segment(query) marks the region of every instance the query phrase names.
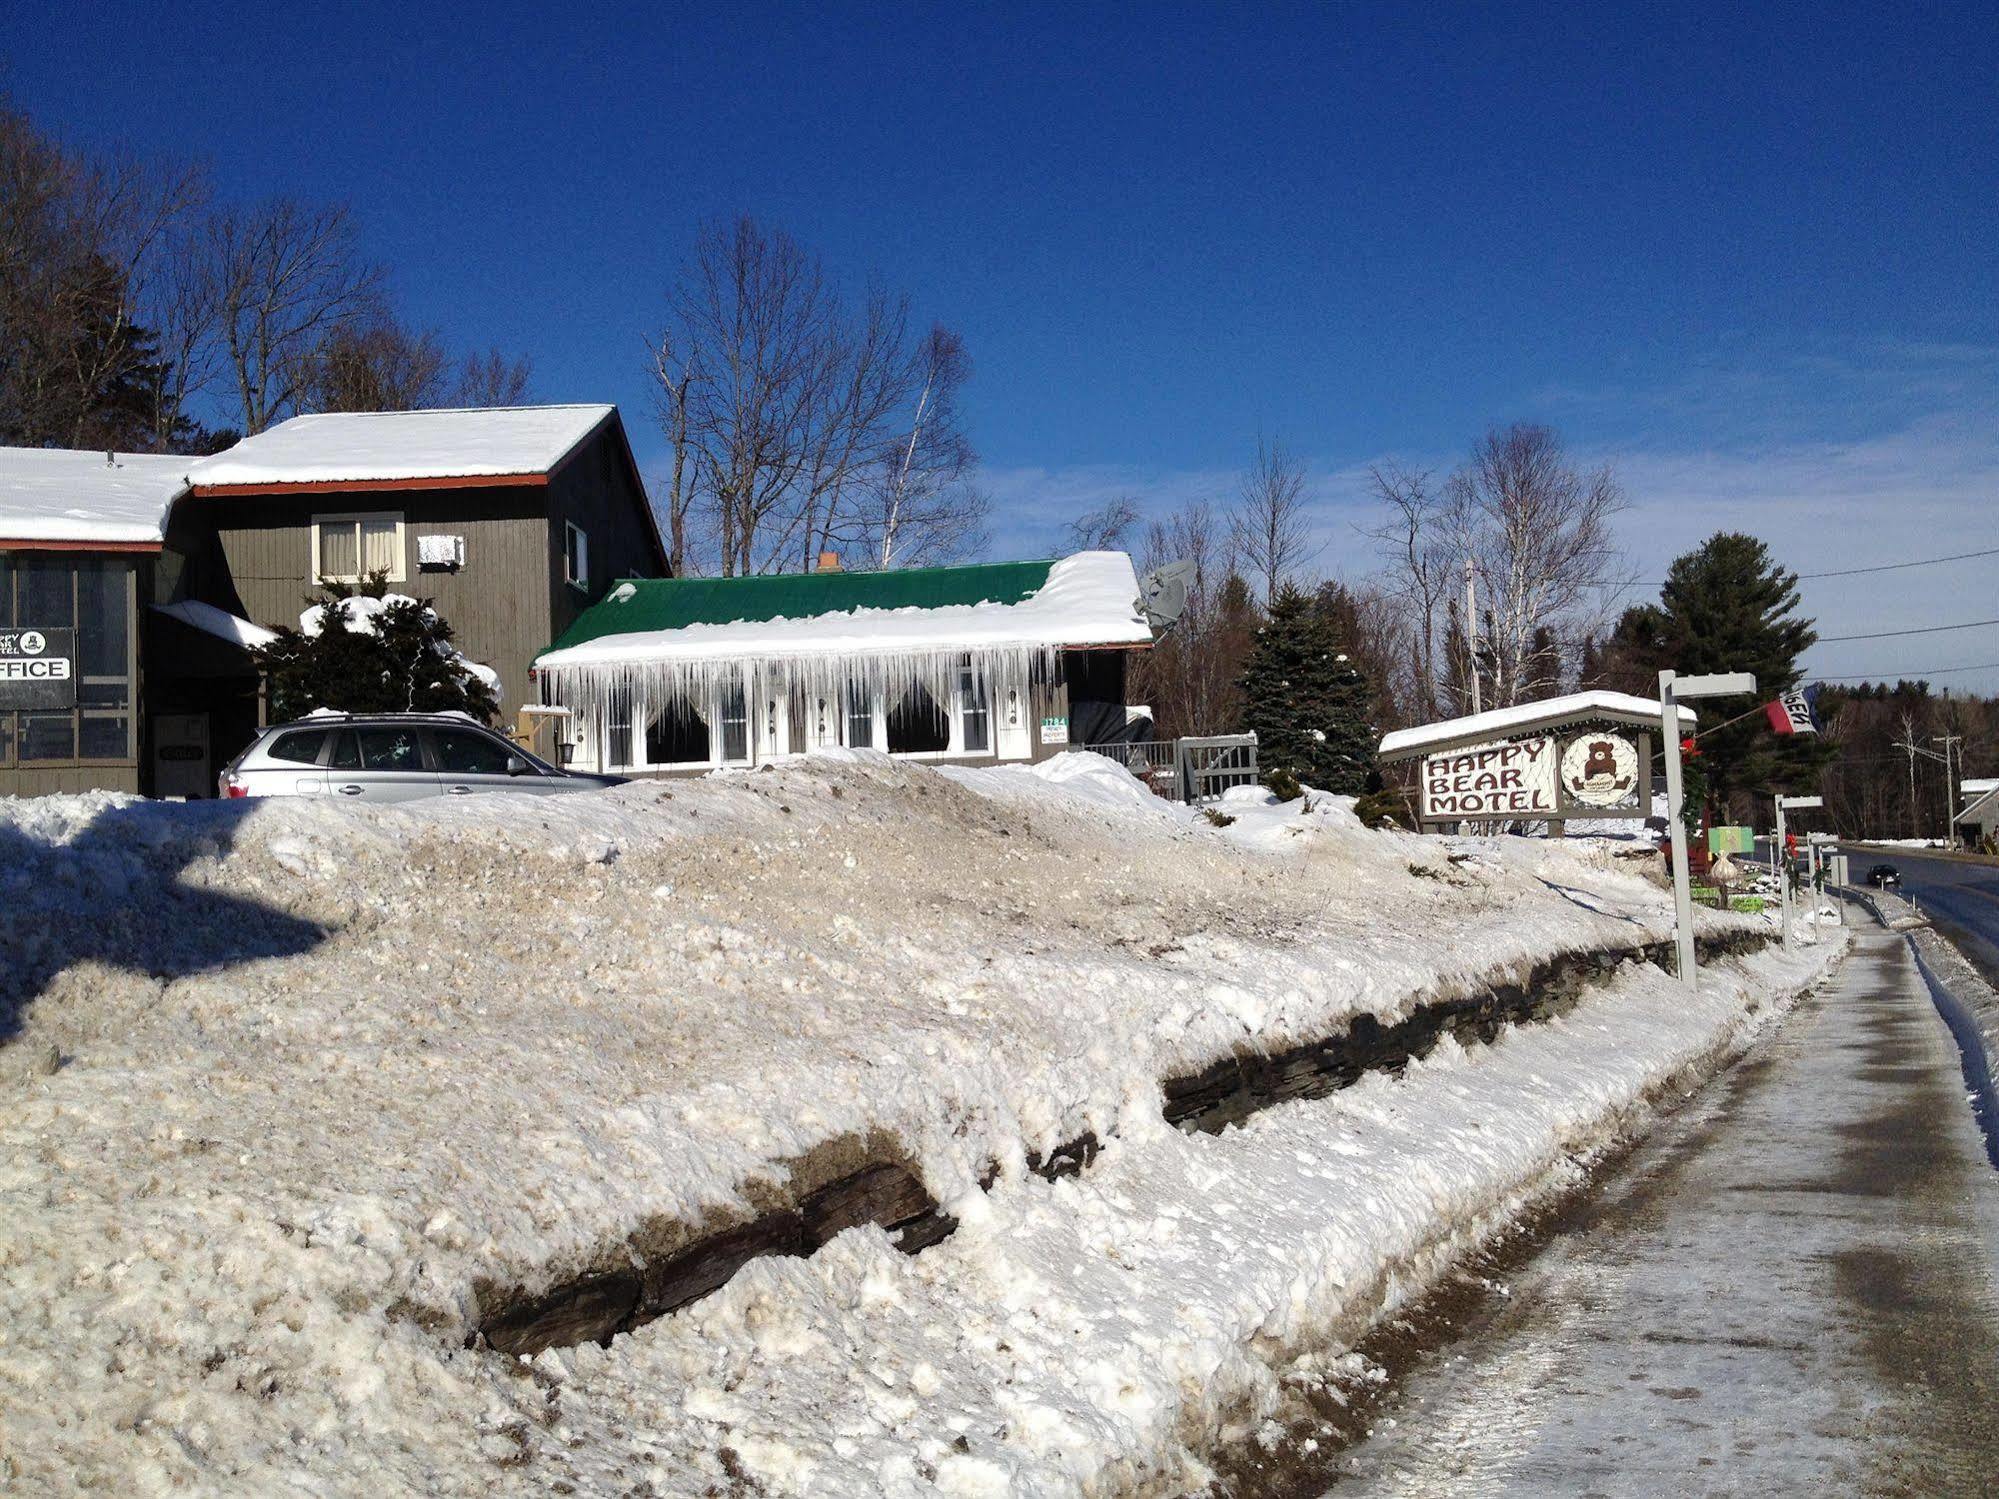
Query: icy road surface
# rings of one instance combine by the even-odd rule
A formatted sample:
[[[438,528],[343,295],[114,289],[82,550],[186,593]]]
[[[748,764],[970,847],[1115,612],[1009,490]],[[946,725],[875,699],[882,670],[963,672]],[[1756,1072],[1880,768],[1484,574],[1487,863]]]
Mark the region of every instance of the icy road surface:
[[[1373,1436],[1338,1459],[1337,1499],[1374,1495],[1990,1494],[1999,1475],[1999,1188],[1965,1103],[1957,1054],[1901,938],[1865,930],[1836,981],[1799,1007],[1770,1046],[1676,1116],[1487,1311],[1470,1335],[1440,1349],[1376,1417]]]

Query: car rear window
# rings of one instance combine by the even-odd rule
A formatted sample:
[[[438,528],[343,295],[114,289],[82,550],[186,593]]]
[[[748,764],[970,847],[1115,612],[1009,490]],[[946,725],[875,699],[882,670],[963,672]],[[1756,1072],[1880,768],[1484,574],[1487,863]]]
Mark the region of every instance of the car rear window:
[[[269,758],[298,764],[316,764],[329,731],[321,729],[288,732],[278,735],[267,751]]]
[[[433,744],[437,752],[440,769],[445,773],[472,775],[506,775],[510,751],[494,739],[471,731],[440,729],[433,731]]]

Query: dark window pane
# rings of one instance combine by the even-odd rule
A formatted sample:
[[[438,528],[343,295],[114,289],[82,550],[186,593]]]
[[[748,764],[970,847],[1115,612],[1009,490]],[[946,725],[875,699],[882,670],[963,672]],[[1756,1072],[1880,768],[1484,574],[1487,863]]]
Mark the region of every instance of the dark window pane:
[[[15,565],[11,557],[0,552],[0,627],[10,626],[14,624],[13,610]]]
[[[845,742],[849,747],[868,748],[873,745],[873,723],[871,699],[866,688],[858,684],[848,686],[846,697],[847,734]]]
[[[421,771],[423,766],[415,730],[400,728],[365,728],[358,731],[363,769],[374,771]]]
[[[110,715],[88,714],[82,718],[80,758],[87,760],[122,760],[130,757],[129,720],[125,714]]]
[[[707,762],[710,757],[709,729],[705,720],[686,701],[676,701],[663,708],[648,724],[645,737],[646,761],[650,766]]]
[[[272,745],[268,753],[271,758],[298,764],[317,764],[318,757],[328,735],[328,730],[304,730],[281,735]]]
[[[465,731],[434,730],[433,743],[439,758],[440,769],[447,773],[469,775],[506,775],[510,750],[487,736]]]
[[[128,674],[126,570],[122,564],[87,560],[78,567],[77,586],[79,672],[85,677],[123,678]]]
[[[962,711],[963,748],[966,753],[986,753],[990,747],[989,724],[989,706],[984,681],[975,670],[968,669],[960,673],[960,694]]]
[[[329,763],[332,768],[341,769],[359,769],[361,765],[360,754],[355,732],[350,729],[341,731],[336,741]]]
[[[748,759],[748,730],[746,697],[743,685],[721,688],[719,709],[722,743],[722,759],[726,762],[740,762]]]
[[[74,583],[75,569],[72,563],[31,557],[21,563],[18,582],[17,623],[45,628],[69,628],[75,625]]]
[[[21,760],[70,760],[75,758],[75,719],[72,713],[21,714],[22,733]]]
[[[607,767],[629,768],[633,762],[633,694],[628,690],[614,690],[610,695],[606,710],[607,754]]]
[[[15,714],[10,711],[0,711],[0,764],[10,763],[13,757],[15,738]]]
[[[887,749],[892,753],[936,753],[948,749],[950,736],[948,719],[932,695],[921,684],[912,687],[888,713],[886,724]]]

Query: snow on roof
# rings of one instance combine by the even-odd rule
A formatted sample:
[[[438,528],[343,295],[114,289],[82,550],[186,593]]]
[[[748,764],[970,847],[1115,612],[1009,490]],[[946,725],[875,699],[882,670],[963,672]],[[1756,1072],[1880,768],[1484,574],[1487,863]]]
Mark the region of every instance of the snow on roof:
[[[194,600],[186,600],[174,603],[153,605],[156,611],[198,630],[247,649],[269,643],[277,638],[276,632],[209,604]]]
[[[1379,753],[1384,756],[1404,756],[1430,748],[1508,737],[1545,724],[1554,724],[1567,720],[1607,719],[1639,726],[1658,726],[1662,715],[1661,702],[1607,690],[1591,690],[1392,732],[1383,737]],[[1698,721],[1694,711],[1683,704],[1679,708],[1679,721],[1689,726]]]
[[[547,473],[617,409],[609,404],[531,407],[318,414],[295,417],[194,464],[188,475],[197,489],[539,475]]]
[[[1954,820],[1958,823],[1982,824],[1990,815],[1999,810],[1999,781],[1985,781],[1980,783],[1985,788],[1970,800]],[[1965,782],[1965,788],[1968,793],[1972,789],[1973,783]]]
[[[51,541],[157,545],[163,539],[166,515],[172,501],[187,490],[190,459],[176,456],[120,454],[90,451],[0,447],[0,541]]]
[[[559,644],[535,663],[543,670],[607,665],[925,652],[964,648],[1150,644],[1152,636],[1140,607],[1135,569],[1127,553],[1083,552],[1052,563],[1000,564],[868,574],[818,575],[822,581],[841,580],[816,596],[802,588],[791,595],[798,613],[763,616],[754,598],[774,584],[807,585],[810,579],[650,580],[622,584],[585,614]],[[695,588],[707,594],[702,613],[718,608],[713,599],[735,590],[743,594],[745,617],[654,628],[618,629],[621,613],[649,623],[662,616],[658,601]],[[869,607],[855,585],[873,584],[884,598],[911,599],[931,583],[930,597],[953,597],[954,575],[970,575],[956,602]],[[1037,587],[1011,575],[1022,568],[1046,570]]]
[[[1999,788],[1999,778],[1986,777],[1984,778],[1964,778],[1959,783],[1959,794],[1969,801]]]

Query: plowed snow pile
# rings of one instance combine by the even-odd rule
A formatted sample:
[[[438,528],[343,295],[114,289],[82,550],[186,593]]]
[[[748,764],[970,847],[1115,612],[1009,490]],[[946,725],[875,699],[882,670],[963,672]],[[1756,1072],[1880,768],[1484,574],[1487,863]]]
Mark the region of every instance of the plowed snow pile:
[[[374,808],[295,801],[171,806],[96,795],[0,805],[0,1490],[279,1493],[1055,1493],[1187,1480],[1200,1449],[1267,1399],[1286,1358],[1348,1337],[1530,1194],[1558,1180],[1661,1080],[1720,1054],[1832,950],[1722,964],[1696,1004],[1649,965],[1630,965],[1569,1015],[1309,1103],[1285,1104],[1220,1137],[1183,1135],[1162,1123],[1160,1083],[1245,1049],[1275,1050],[1410,1010],[1568,950],[1629,950],[1669,931],[1669,900],[1597,846],[1500,839],[1462,845],[1360,830],[1342,802],[1235,796],[1224,827],[1156,802],[1106,762],[1074,755],[1035,770],[938,772],[862,756],[565,798],[480,797]],[[478,1282],[538,1290],[574,1274],[650,1220],[745,1215],[815,1145],[894,1139],[960,1229],[916,1258],[865,1225],[808,1259],[758,1259],[719,1293],[615,1341],[518,1359],[476,1346]],[[1088,1173],[1053,1185],[1024,1173],[1023,1158],[1090,1131],[1107,1145]]]

